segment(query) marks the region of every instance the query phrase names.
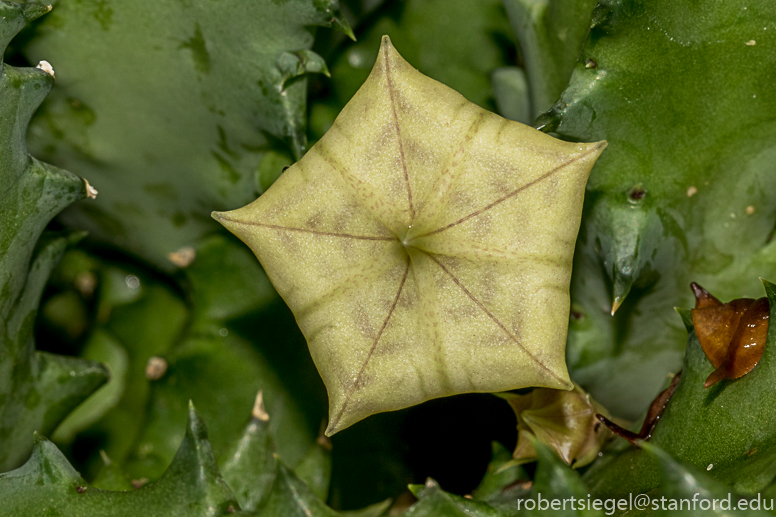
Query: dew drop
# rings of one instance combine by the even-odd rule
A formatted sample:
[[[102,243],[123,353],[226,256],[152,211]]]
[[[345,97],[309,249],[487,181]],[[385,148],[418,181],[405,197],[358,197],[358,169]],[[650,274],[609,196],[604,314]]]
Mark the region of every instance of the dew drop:
[[[139,278],[134,275],[129,275],[125,277],[125,282],[127,286],[127,287],[133,290],[138,289],[140,286],[140,282]]]

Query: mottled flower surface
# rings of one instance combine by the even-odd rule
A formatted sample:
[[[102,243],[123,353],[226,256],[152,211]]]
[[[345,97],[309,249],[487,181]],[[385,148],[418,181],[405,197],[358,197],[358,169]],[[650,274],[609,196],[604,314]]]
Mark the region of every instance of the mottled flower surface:
[[[329,435],[375,413],[407,407],[434,398],[468,392],[495,392],[531,386],[572,389],[564,358],[568,319],[571,264],[589,172],[606,143],[566,143],[482,109],[449,88],[425,76],[406,63],[385,36],[372,73],[323,138],[258,200],[239,210],[213,215],[252,248],[297,319],[328,390],[330,405]]]

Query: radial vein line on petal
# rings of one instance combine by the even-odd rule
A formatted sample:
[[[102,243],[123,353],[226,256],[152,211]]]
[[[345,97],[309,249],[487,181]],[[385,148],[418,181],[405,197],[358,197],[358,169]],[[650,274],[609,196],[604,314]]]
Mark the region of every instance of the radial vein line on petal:
[[[253,222],[239,221],[232,219],[221,217],[220,220],[241,224],[253,226],[257,226],[272,229],[289,231],[306,233],[323,236],[345,238],[360,240],[375,241],[392,241],[396,239],[393,237],[367,236],[330,232],[325,232],[316,230],[292,227]]]
[[[375,221],[379,222],[387,231],[391,231],[389,225],[383,220],[382,220],[377,212],[372,211],[364,201],[363,195],[348,178],[355,178],[345,167],[344,168],[328,150],[325,144],[325,139],[317,143],[315,148],[319,154],[343,179],[349,190],[355,194],[355,197],[361,201],[361,206],[367,209],[375,219]],[[338,127],[338,123],[336,120],[332,127]]]
[[[456,150],[446,166],[445,166],[432,195],[431,199],[421,210],[421,216],[428,213],[429,211],[438,210],[444,206],[445,202],[445,196],[455,181],[455,172],[464,162],[470,150],[475,138],[480,131],[485,121],[486,115],[484,112],[477,116],[461,139]]]
[[[564,380],[559,377],[520,343],[505,326],[505,325],[488,310],[481,301],[474,296],[460,281],[457,277],[450,272],[443,264],[432,255],[427,253],[427,256],[432,260],[452,279],[455,284],[459,286],[470,299],[492,320],[505,332],[512,341],[536,363],[540,366],[551,376],[562,384],[567,384]]]
[[[363,270],[348,278],[339,285],[331,290],[323,294],[308,305],[300,308],[297,317],[302,318],[306,316],[309,312],[330,303],[338,297],[341,297],[352,291],[361,289],[370,282],[374,282],[375,278],[380,275],[385,273],[392,266],[386,264],[385,267],[381,267],[374,275],[374,277],[369,277],[363,274]]]
[[[403,275],[396,295],[389,311],[378,333],[358,374],[346,396],[342,407],[335,418],[332,423],[332,427],[338,424],[362,377],[366,368],[369,363],[380,340],[394,312],[399,300],[406,282],[410,267],[410,263],[408,258],[405,270]]]
[[[542,175],[490,204],[456,221],[438,229],[415,237],[416,238],[426,237],[435,234],[440,233],[478,216],[505,201],[512,198],[521,192],[539,183],[568,166],[571,165],[600,150],[601,146],[597,146],[590,149],[584,153],[564,163]]]
[[[403,146],[403,142],[396,109],[396,105],[394,95],[394,89],[391,75],[391,71],[388,56],[388,52],[385,52],[385,72],[393,116],[402,166],[407,189],[409,209],[410,211],[410,219],[414,220],[415,216],[415,212],[409,176]]]

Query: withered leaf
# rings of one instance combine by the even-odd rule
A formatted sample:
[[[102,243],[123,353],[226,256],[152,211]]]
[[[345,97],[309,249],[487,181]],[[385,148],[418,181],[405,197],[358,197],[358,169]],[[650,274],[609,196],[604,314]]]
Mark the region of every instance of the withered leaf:
[[[691,286],[696,297],[696,307],[692,311],[692,318],[698,340],[705,354],[716,369],[706,380],[705,387],[709,387],[722,380],[739,378],[751,371],[760,360],[766,341],[770,308],[767,298],[753,299],[746,298],[736,299],[724,304],[709,294],[705,289],[694,283]]]
[[[597,413],[596,418],[614,433],[624,439],[628,441],[635,446],[640,447],[642,442],[649,441],[675,391],[681,378],[682,373],[681,371],[672,377],[668,387],[659,393],[649,406],[640,430],[638,433],[632,431],[609,419],[607,415]]]
[[[586,180],[605,143],[566,143],[481,109],[451,89],[419,73],[398,54],[386,36],[376,63],[367,81],[340,114],[327,134],[254,203],[232,212],[213,215],[254,250],[273,283],[295,315],[328,391],[330,406],[328,436],[372,414],[407,407],[429,399],[467,392],[494,392],[532,386],[571,389],[564,356],[568,320],[571,261],[579,225]]]

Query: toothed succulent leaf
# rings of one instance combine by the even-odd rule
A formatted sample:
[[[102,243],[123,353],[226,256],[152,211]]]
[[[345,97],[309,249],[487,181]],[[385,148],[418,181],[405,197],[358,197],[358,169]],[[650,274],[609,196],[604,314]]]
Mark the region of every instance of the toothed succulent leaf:
[[[654,446],[647,444],[643,448],[657,459],[660,465],[663,481],[658,496],[669,498],[667,502],[661,500],[661,509],[653,508],[649,515],[668,517],[679,509],[684,510],[682,515],[689,517],[733,516],[748,517],[765,517],[772,514],[754,507],[750,508],[747,501],[747,508],[743,509],[739,508],[739,495],[732,492],[730,487],[714,479],[697,469],[683,465],[668,454]],[[762,508],[761,502],[758,506]],[[769,506],[773,507],[773,502]]]
[[[97,474],[91,482],[91,486],[102,490],[121,491],[129,491],[134,488],[131,481],[126,476],[122,469],[110,459],[104,451],[100,451],[102,464]]]
[[[82,359],[98,362],[106,366],[110,372],[110,382],[101,387],[67,416],[57,428],[51,439],[57,442],[71,442],[77,433],[89,427],[98,421],[109,411],[120,403],[126,391],[126,383],[128,363],[127,351],[109,334],[101,329],[95,329],[86,342],[80,355]],[[129,396],[143,399],[142,394],[134,391]]]
[[[562,507],[557,510],[553,507],[550,511],[566,517],[601,517],[605,513],[587,506],[589,490],[578,473],[572,469],[548,446],[538,441],[534,441],[533,445],[537,453],[538,459],[538,465],[534,481],[528,499],[534,499],[536,505],[523,513],[525,517],[546,515],[547,509],[541,509],[539,502],[540,498],[550,498],[559,501],[565,500],[570,501],[572,497],[577,499],[577,506]],[[581,500],[585,500],[583,508]],[[525,500],[522,507],[526,507]]]
[[[102,193],[93,204],[71,210],[62,217],[67,224],[89,230],[92,236],[171,271],[174,266],[168,256],[214,230],[215,224],[207,216],[210,209],[237,206],[253,199],[258,191],[256,171],[269,150],[298,157],[306,151],[305,128],[307,85],[305,74],[327,70],[320,57],[310,50],[314,40],[311,27],[336,25],[348,31],[347,22],[340,16],[338,0],[183,2],[176,0],[138,0],[129,2],[56,2],[54,11],[35,28],[34,37],[21,49],[30,60],[45,58],[56,63],[60,85],[31,125],[31,149],[52,163],[75,170],[101,186]]]
[[[570,267],[587,174],[606,143],[574,144],[562,142],[483,110],[445,86],[422,75],[402,59],[386,36],[371,76],[338,117],[332,129],[253,204],[215,217],[253,249],[276,287],[294,313],[329,392],[329,436],[374,413],[399,409],[427,400],[459,393],[501,391],[529,386],[571,389],[564,362]]]
[[[322,391],[314,369],[304,348],[304,340],[294,326],[293,319],[277,296],[260,266],[247,248],[233,238],[220,235],[204,239],[195,249],[195,259],[184,269],[192,301],[192,313],[187,328],[172,338],[169,348],[161,354],[166,364],[164,375],[151,381],[142,378],[150,387],[146,406],[147,418],[134,443],[135,450],[123,464],[131,476],[154,478],[160,475],[173,456],[181,437],[181,429],[175,424],[185,417],[188,399],[196,400],[200,411],[208,420],[215,449],[222,452],[242,434],[244,421],[233,417],[252,405],[257,391],[264,390],[269,411],[273,416],[269,423],[279,451],[290,465],[295,466],[314,441],[325,409],[323,399],[309,395],[313,390],[307,383],[314,382],[316,392]],[[264,331],[250,341],[236,322],[247,317],[250,331],[260,327]],[[154,322],[160,309],[156,312],[138,316]],[[268,342],[278,349],[274,355],[263,345]],[[143,324],[143,319],[124,319],[126,323]]]
[[[338,513],[330,508],[320,499],[287,467],[281,462],[277,462],[275,479],[272,488],[260,510],[254,514],[258,517],[338,517]]]
[[[419,502],[414,505],[407,511],[401,515],[407,517],[504,517],[501,513],[486,503],[472,500],[444,492],[435,481],[429,479],[424,486],[418,486],[416,492]]]
[[[486,501],[486,502],[492,498],[498,498],[504,488],[520,480],[528,480],[529,477],[522,467],[515,464],[512,460],[512,453],[498,442],[492,442],[492,457],[484,476],[477,488],[472,492],[472,496],[476,499]]]
[[[72,467],[62,453],[48,440],[38,437],[32,457],[19,469],[0,475],[0,498],[3,502],[3,511],[10,515],[66,515],[70,517],[83,517],[99,515],[103,517],[189,517],[193,515],[212,517],[231,515],[240,507],[221,477],[207,437],[206,427],[191,405],[186,434],[172,463],[159,481],[134,490],[113,492],[90,487]]]
[[[16,68],[0,62],[0,472],[16,467],[27,457],[32,446],[33,430],[49,434],[70,411],[108,379],[106,369],[94,362],[35,352],[33,328],[39,301],[49,274],[69,245],[82,238],[83,234],[41,236],[48,222],[65,207],[86,196],[87,187],[84,181],[72,174],[38,161],[28,155],[25,136],[29,119],[51,89],[54,79],[47,63],[36,68]],[[22,4],[0,1],[0,56],[4,53],[7,44],[27,23],[47,12],[49,8],[36,4]]]
[[[308,450],[303,457],[294,467],[294,472],[310,489],[318,498],[325,501],[328,497],[332,471],[331,444],[327,437],[320,437]]]
[[[263,392],[258,392],[251,418],[242,435],[229,449],[222,463],[224,478],[235,493],[245,515],[288,517],[336,517],[341,515],[324,504],[326,494],[316,493],[315,488],[321,486],[320,479],[326,477],[325,484],[328,488],[328,477],[327,468],[314,468],[320,457],[316,449],[320,449],[328,454],[328,450],[320,444],[315,444],[311,450],[292,472],[275,453],[269,423],[273,417],[265,410]],[[384,502],[352,513],[353,516],[378,517],[391,505]],[[302,479],[303,475],[323,470],[324,476],[319,473],[312,478],[315,483],[312,487]]]
[[[579,55],[590,25],[590,17],[597,0],[504,0],[504,5],[515,34],[519,41],[530,86],[531,120],[551,107],[566,86]]]
[[[376,504],[374,504],[362,509],[342,512],[339,513],[343,517],[381,517],[389,515],[389,511],[391,508],[392,502],[391,498]]]
[[[267,391],[273,413],[272,432],[277,435],[278,450],[293,466],[304,456],[315,439],[325,407],[323,390],[300,333],[249,249],[230,236],[214,235],[202,241],[197,247],[179,252],[189,262],[181,265],[181,276],[185,275],[188,304],[167,283],[141,268],[124,269],[75,249],[57,276],[57,285],[76,290],[84,274],[91,275],[96,322],[81,354],[110,351],[104,357],[114,376],[109,389],[97,393],[66,420],[53,436],[62,447],[88,440],[96,442],[133,480],[158,478],[171,461],[185,432],[179,423],[185,419],[188,399],[198,399],[200,411],[209,420],[215,449],[222,453],[242,432],[243,419],[233,417],[251,404],[258,388]],[[103,468],[98,448],[90,448],[88,457],[78,465],[88,480]],[[240,337],[240,325],[257,326],[267,331],[252,341]],[[263,343],[282,344],[274,355]],[[81,269],[86,261],[91,264],[89,272]],[[85,431],[73,442],[75,432]]]
[[[679,461],[705,472],[710,476],[744,494],[752,494],[765,488],[776,475],[776,432],[771,424],[776,416],[776,325],[769,326],[767,343],[762,357],[752,371],[738,379],[722,382],[710,388],[703,387],[706,379],[715,369],[701,347],[690,320],[685,361],[680,381],[649,441]],[[658,462],[654,456],[642,450],[630,448],[606,457],[592,466],[585,474],[585,479],[595,493],[605,496],[611,496],[649,491],[661,485],[661,474]],[[776,286],[765,281],[765,290],[771,305],[771,317],[776,309]]]
[[[768,0],[755,0],[744,5],[725,2],[702,4],[689,0],[603,0],[595,9],[591,31],[569,84],[556,105],[535,124],[571,140],[609,139],[610,147],[590,175],[585,216],[575,259],[572,296],[577,316],[569,331],[569,365],[575,380],[616,415],[634,420],[660,389],[667,373],[677,371],[683,351],[683,329],[665,307],[691,305],[690,281],[697,281],[723,300],[758,295],[752,277],[776,275],[776,243],[771,240],[776,202],[775,99],[771,72],[776,66],[776,4]],[[609,315],[613,304],[622,304],[614,318]]]
[[[112,460],[123,466],[136,445],[139,436],[145,427],[152,382],[146,372],[150,358],[163,358],[183,332],[189,316],[186,306],[167,285],[158,283],[138,270],[128,270],[115,265],[98,262],[93,256],[95,285],[96,323],[82,353],[95,354],[105,361],[111,371],[111,383],[72,414],[52,437],[60,444],[69,444],[73,433],[81,431],[91,418],[84,420],[83,408],[95,410],[94,416],[100,415],[100,419],[85,430],[89,435],[101,438],[101,446]],[[170,445],[172,451],[162,469],[168,466],[182,438],[185,415],[183,411],[169,429],[176,441]],[[97,450],[93,450],[84,470],[86,476],[104,462]],[[73,253],[84,254],[79,249]],[[82,272],[74,277],[81,278]]]
[[[553,449],[531,437],[538,461],[533,481],[523,478],[523,482],[517,481],[504,486],[490,497],[488,503],[499,511],[498,516],[509,517],[528,517],[536,515],[546,515],[550,512],[567,517],[600,517],[605,514],[601,511],[597,511],[588,505],[590,491],[582,480],[578,472],[567,465],[556,453]],[[564,500],[568,505],[561,505]],[[573,498],[575,503],[571,504]]]
[[[277,461],[274,445],[269,427],[270,416],[265,410],[262,391],[257,396],[250,421],[245,428],[242,435],[228,450],[222,463],[222,471],[225,479],[234,492],[243,510],[250,511],[254,510],[264,503],[270,492],[275,481],[277,471],[276,466]]]

